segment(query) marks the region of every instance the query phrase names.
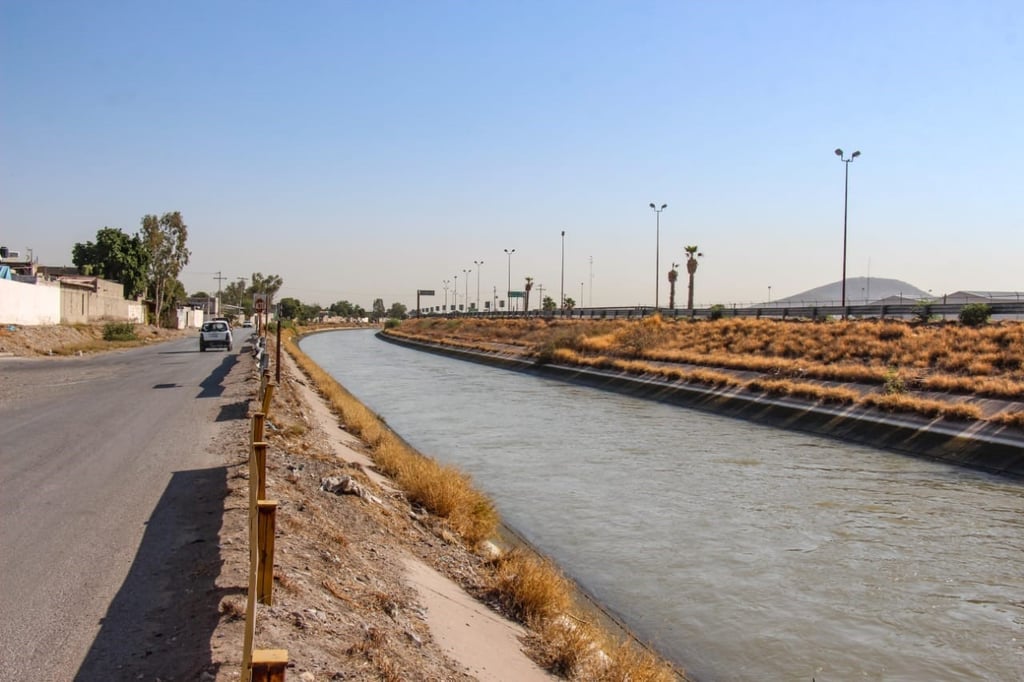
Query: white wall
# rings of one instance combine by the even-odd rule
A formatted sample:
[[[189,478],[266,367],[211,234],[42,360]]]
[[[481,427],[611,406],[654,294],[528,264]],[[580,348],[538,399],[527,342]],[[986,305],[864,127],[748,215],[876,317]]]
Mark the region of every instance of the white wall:
[[[5,324],[32,325],[55,325],[60,323],[61,307],[61,291],[59,285],[42,282],[30,284],[0,278],[0,323]]]

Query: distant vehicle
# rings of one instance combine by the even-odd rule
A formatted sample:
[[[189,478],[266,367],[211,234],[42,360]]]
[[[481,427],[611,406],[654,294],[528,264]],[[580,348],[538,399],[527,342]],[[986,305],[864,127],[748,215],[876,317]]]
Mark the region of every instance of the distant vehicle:
[[[217,320],[204,323],[200,331],[199,348],[200,352],[205,352],[207,348],[218,347],[223,347],[228,351],[232,351],[233,341],[229,323],[221,320]]]
[[[231,322],[228,318],[222,317],[217,317],[212,320],[212,321],[217,322],[222,322],[226,323],[230,327],[232,327]]]
[[[253,327],[253,323],[251,321],[247,320],[243,322],[243,328],[251,328]]]

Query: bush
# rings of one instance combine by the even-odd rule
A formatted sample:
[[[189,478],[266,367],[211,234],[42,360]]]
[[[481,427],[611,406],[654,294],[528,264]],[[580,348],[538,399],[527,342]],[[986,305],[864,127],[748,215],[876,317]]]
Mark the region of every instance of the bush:
[[[912,310],[912,314],[915,321],[922,324],[928,323],[933,318],[931,301],[921,300],[915,304]]]
[[[389,318],[385,320],[384,327],[386,329],[391,329],[395,328],[399,326],[401,321],[395,318]]]
[[[132,341],[137,340],[134,325],[128,322],[118,323],[111,322],[106,324],[103,331],[103,339],[106,341]]]
[[[709,320],[718,320],[723,318],[725,313],[725,306],[721,304],[716,304],[711,306],[709,313]]]
[[[959,322],[968,326],[979,326],[987,323],[991,315],[991,308],[988,304],[982,303],[972,303],[964,306],[959,313]]]

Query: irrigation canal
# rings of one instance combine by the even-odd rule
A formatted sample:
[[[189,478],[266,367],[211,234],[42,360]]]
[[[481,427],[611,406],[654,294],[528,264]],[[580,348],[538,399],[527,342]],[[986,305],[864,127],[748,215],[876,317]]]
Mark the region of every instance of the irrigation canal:
[[[496,502],[505,521],[551,558],[643,639],[699,680],[1024,680],[1024,487],[1020,483],[946,465],[415,351],[381,341],[367,330],[312,335],[301,343],[306,352],[423,453],[466,470]]]

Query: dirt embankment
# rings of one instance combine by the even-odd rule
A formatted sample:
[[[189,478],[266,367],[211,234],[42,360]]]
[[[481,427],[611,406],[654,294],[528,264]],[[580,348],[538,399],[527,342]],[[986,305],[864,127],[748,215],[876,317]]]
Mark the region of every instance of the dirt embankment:
[[[194,330],[163,329],[150,325],[135,325],[136,341],[104,341],[103,336],[105,324],[52,325],[31,326],[11,325],[0,325],[0,356],[30,357],[85,354],[164,341],[199,334]]]

